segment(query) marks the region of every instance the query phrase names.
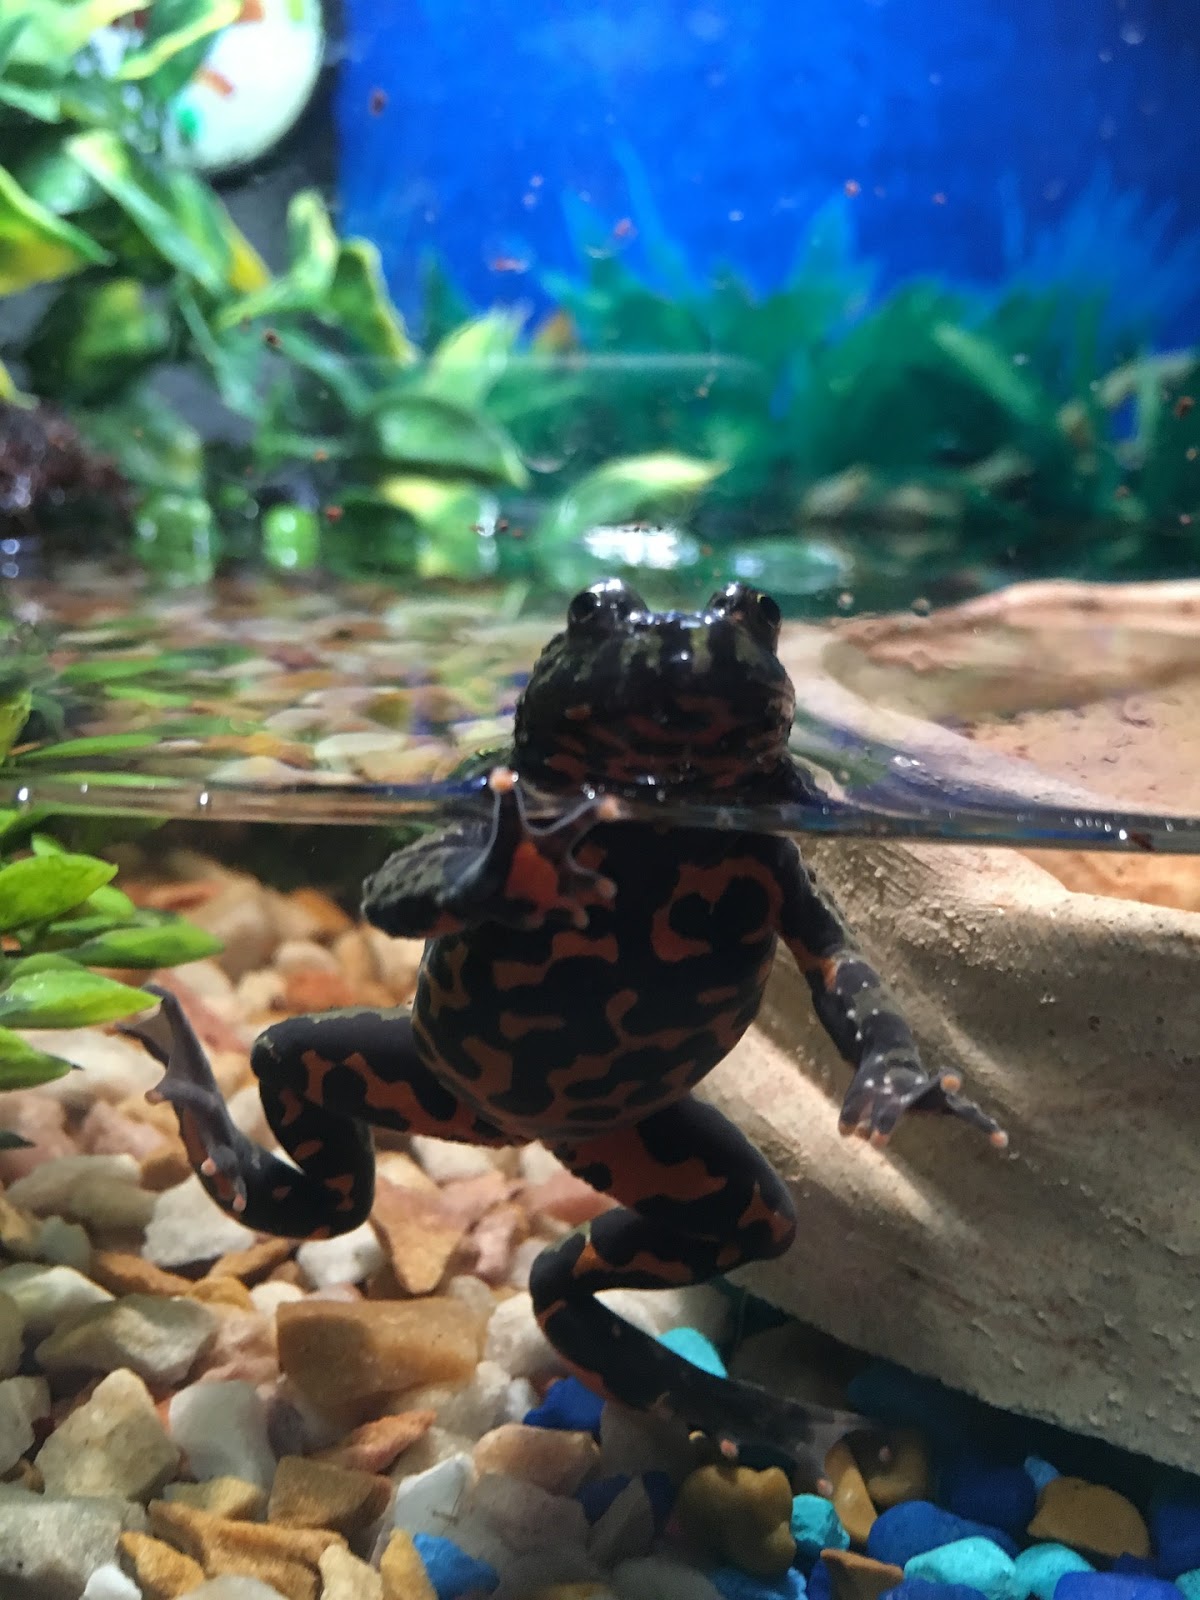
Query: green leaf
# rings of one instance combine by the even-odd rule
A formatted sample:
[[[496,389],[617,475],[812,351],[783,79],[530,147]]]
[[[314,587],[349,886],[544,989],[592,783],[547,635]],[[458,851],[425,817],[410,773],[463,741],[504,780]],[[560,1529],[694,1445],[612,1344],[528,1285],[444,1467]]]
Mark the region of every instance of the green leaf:
[[[504,372],[524,318],[518,314],[496,310],[462,325],[440,342],[420,377],[416,392],[441,399],[465,408],[478,407]]]
[[[12,691],[0,701],[0,760],[6,756],[27,722],[32,704],[31,690],[21,688]]]
[[[0,71],[1,73],[14,53],[19,36],[31,20],[29,11],[19,12],[0,22]]]
[[[1013,365],[1012,358],[986,339],[964,328],[948,323],[938,323],[931,331],[936,345],[951,358],[963,372],[1022,428],[1046,427],[1052,421],[1054,408],[1036,380],[1025,376]]]
[[[215,572],[219,533],[211,506],[202,496],[158,491],[145,498],[136,515],[135,529],[139,559],[173,583],[192,584],[209,582]]]
[[[24,409],[32,408],[36,403],[35,397],[26,394],[18,388],[10,373],[4,363],[0,361],[0,402],[20,406]]]
[[[118,869],[111,863],[83,855],[62,855],[23,858],[0,869],[0,932],[26,927],[60,916],[83,902],[97,889],[111,880]]]
[[[243,322],[290,313],[310,313],[319,311],[329,295],[338,261],[338,241],[323,200],[316,190],[306,190],[294,195],[289,204],[287,218],[290,264],[286,274],[264,284],[260,289],[223,307],[214,320],[213,327],[218,334]]]
[[[136,391],[97,410],[73,414],[82,432],[97,449],[112,457],[128,480],[140,487],[195,493],[203,486],[204,450],[200,434],[158,395],[145,390]]]
[[[0,1027],[0,1090],[24,1089],[57,1079],[73,1069],[70,1062],[42,1051],[8,1028]],[[0,1147],[19,1148],[22,1142],[17,1135],[5,1131],[0,1137],[4,1142]]]
[[[64,149],[94,179],[166,261],[214,295],[232,292],[245,293],[260,287],[269,280],[268,270],[212,191],[203,181],[183,169],[169,167],[140,154],[109,129],[94,129],[68,139]]]
[[[95,403],[124,388],[140,371],[164,356],[171,345],[171,322],[164,308],[149,296],[143,285],[131,277],[114,277],[103,282],[69,285],[47,310],[26,346],[25,355],[37,393],[72,402]]]
[[[574,484],[542,520],[537,538],[548,546],[574,542],[593,527],[635,521],[666,508],[674,507],[699,493],[727,469],[722,462],[701,461],[666,451],[608,462]]]
[[[310,571],[319,561],[321,538],[320,520],[316,512],[307,507],[285,504],[277,504],[267,509],[262,518],[263,551],[270,565],[284,571]]]
[[[0,1024],[6,1027],[68,1028],[103,1023],[146,1009],[155,1003],[153,996],[102,975],[79,968],[72,970],[63,968],[19,975],[0,991]]]
[[[0,297],[43,283],[60,280],[91,265],[106,264],[112,259],[108,252],[86,233],[56,216],[25,193],[7,170],[0,165]]]
[[[102,886],[91,894],[85,904],[89,911],[115,919],[129,919],[138,915],[138,909],[134,902],[122,891],[111,885]]]
[[[120,754],[128,751],[155,747],[161,741],[153,734],[128,733],[90,736],[43,746],[37,749],[24,752],[19,759],[22,766],[48,761],[72,760],[79,757],[89,758],[100,755]],[[146,661],[147,666],[153,666],[154,662]]]
[[[242,0],[154,0],[143,45],[127,54],[118,69],[117,78],[123,81],[140,81],[156,73],[175,56],[237,21],[242,11]]]
[[[387,460],[413,468],[454,473],[522,488],[528,484],[529,475],[512,440],[486,417],[442,400],[418,394],[389,394],[378,403],[373,418],[377,448]]]
[[[367,353],[399,366],[413,365],[419,358],[419,352],[408,336],[403,317],[391,302],[384,279],[377,247],[366,239],[350,239],[340,244],[334,278],[321,314],[324,320],[341,329]]]
[[[182,919],[155,925],[121,928],[88,940],[73,948],[71,953],[74,960],[92,966],[151,969],[171,966],[205,958],[221,952],[222,941]]]
[[[423,532],[416,551],[416,569],[419,577],[471,580],[489,576],[495,569],[495,541],[482,538],[479,529],[488,520],[494,520],[494,504],[489,519],[483,491],[473,485],[439,479],[397,475],[381,480],[374,489],[380,500],[411,515]]]
[[[95,34],[129,13],[128,0],[39,0],[25,6],[24,27],[11,49],[11,61],[44,68],[62,76],[69,70],[72,58],[78,54]]]

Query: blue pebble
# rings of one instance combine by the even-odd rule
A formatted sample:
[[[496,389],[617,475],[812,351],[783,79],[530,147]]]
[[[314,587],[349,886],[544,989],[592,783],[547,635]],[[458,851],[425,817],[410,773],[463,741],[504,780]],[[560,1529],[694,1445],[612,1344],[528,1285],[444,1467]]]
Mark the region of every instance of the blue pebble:
[[[1140,1558],[1128,1552],[1123,1552],[1113,1560],[1108,1570],[1121,1575],[1150,1576],[1162,1576],[1159,1565],[1153,1558]]]
[[[673,1508],[678,1492],[677,1485],[665,1471],[653,1470],[642,1474],[642,1482],[653,1512],[656,1531],[661,1531]]]
[[[934,1582],[926,1579],[906,1577],[903,1581],[885,1592],[879,1600],[985,1600],[981,1592],[967,1585]]]
[[[584,1484],[576,1493],[575,1497],[582,1506],[589,1522],[594,1523],[600,1518],[630,1481],[629,1474],[622,1474],[600,1479]]]
[[[523,1421],[528,1425],[571,1431],[598,1433],[604,1401],[575,1378],[567,1377],[556,1381],[546,1392],[540,1405],[527,1412]]]
[[[413,1542],[439,1600],[459,1600],[460,1596],[482,1591],[490,1594],[500,1584],[500,1574],[490,1564],[471,1557],[449,1539],[417,1532],[413,1537]]]
[[[804,1494],[793,1497],[790,1530],[797,1544],[797,1564],[804,1568],[815,1561],[824,1548],[849,1549],[850,1540],[831,1502],[822,1496]]]
[[[1175,1580],[1176,1587],[1181,1590],[1187,1600],[1200,1600],[1200,1569],[1194,1569],[1177,1576]]]
[[[1086,1573],[1068,1572],[1059,1581],[1054,1592],[1054,1600],[1179,1600],[1180,1592],[1176,1585],[1163,1579],[1133,1574],[1120,1574],[1109,1572],[1092,1572]]]
[[[1038,1489],[1025,1468],[994,1463],[970,1455],[962,1455],[942,1475],[940,1496],[948,1510],[959,1517],[993,1525],[1019,1538],[1035,1514]]]
[[[956,1540],[913,1557],[904,1567],[905,1579],[924,1579],[934,1583],[978,1592],[993,1600],[1025,1600],[1015,1592],[1014,1561],[989,1538],[974,1536]]]
[[[1011,1558],[1017,1555],[1017,1545],[1004,1530],[956,1516],[927,1501],[907,1501],[887,1509],[878,1516],[869,1533],[866,1549],[867,1556],[902,1567],[916,1556],[953,1542],[976,1537],[990,1540]]]
[[[1014,1564],[1014,1572],[1017,1586],[1023,1593],[1033,1595],[1039,1600],[1053,1600],[1054,1592],[1059,1579],[1068,1572],[1089,1572],[1094,1570],[1089,1562],[1077,1552],[1061,1543],[1046,1542],[1033,1545],[1019,1554]]]
[[[824,1560],[818,1559],[813,1566],[807,1577],[807,1600],[833,1600],[832,1576]]]
[[[1030,1453],[1023,1462],[1023,1469],[1034,1483],[1036,1490],[1040,1492],[1049,1482],[1060,1476],[1058,1469],[1042,1458]]]
[[[1149,1516],[1150,1533],[1158,1559],[1158,1570],[1162,1576],[1173,1578],[1200,1569],[1200,1503],[1164,1499],[1151,1505]]]
[[[805,1600],[806,1587],[803,1575],[792,1566],[781,1579],[773,1581],[755,1577],[733,1567],[721,1567],[705,1573],[708,1580],[726,1600]]]
[[[710,1340],[697,1329],[685,1326],[669,1330],[659,1337],[660,1343],[693,1365],[704,1371],[719,1377],[727,1377],[727,1370],[717,1350]]]

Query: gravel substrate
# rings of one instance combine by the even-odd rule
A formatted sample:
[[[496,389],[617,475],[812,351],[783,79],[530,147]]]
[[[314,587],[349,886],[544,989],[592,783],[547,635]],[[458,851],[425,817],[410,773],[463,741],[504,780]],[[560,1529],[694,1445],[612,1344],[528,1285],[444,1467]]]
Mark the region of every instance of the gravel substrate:
[[[601,1404],[563,1370],[534,1322],[525,1282],[538,1249],[606,1204],[539,1147],[494,1153],[423,1139],[381,1141],[378,1202],[371,1223],[340,1239],[298,1245],[253,1234],[211,1206],[189,1169],[170,1109],[144,1100],[159,1071],[130,1040],[86,1029],[42,1038],[85,1069],[40,1090],[0,1096],[0,1122],[35,1142],[0,1158],[0,1600],[276,1600],[613,1600],[705,1600],[781,1596],[869,1600],[894,1589],[915,1599],[993,1600],[1200,1600],[1200,1494],[1195,1483],[1017,1420],[996,1418],[929,1381],[874,1362],[821,1359],[821,1343],[793,1323],[745,1334],[740,1300],[715,1288],[610,1296],[624,1314],[697,1363],[879,1416],[886,1449],[851,1439],[829,1454],[833,1501],[794,1492],[784,1473],[706,1463],[697,1446],[660,1423]],[[408,1000],[421,947],[363,930],[319,894],[280,895],[209,861],[180,855],[163,875],[125,885],[142,902],[178,908],[225,940],[224,956],[165,974],[207,1046],[237,1121],[269,1144],[247,1063],[247,1044],[265,1023],[291,1012]]]

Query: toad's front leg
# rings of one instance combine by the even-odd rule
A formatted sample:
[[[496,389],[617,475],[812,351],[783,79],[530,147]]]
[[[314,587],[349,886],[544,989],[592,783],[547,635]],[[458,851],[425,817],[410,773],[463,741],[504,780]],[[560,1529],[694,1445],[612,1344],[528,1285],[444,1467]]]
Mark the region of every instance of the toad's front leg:
[[[782,903],[778,930],[808,983],[819,1020],[844,1059],[855,1069],[839,1118],[841,1131],[884,1146],[906,1111],[935,1112],[957,1116],[987,1135],[994,1148],[1007,1148],[1007,1136],[996,1120],[960,1093],[961,1079],[956,1072],[930,1072],[923,1064],[909,1024],[896,1007],[878,974],[856,949],[840,916],[818,893],[794,846],[788,841],[781,852]]]

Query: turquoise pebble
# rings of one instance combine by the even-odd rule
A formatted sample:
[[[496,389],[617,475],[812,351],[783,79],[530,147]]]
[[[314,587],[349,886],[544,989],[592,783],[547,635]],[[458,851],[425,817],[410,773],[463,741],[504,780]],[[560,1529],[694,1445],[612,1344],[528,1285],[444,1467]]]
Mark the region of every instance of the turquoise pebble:
[[[1183,1593],[1187,1600],[1200,1600],[1200,1569],[1193,1569],[1176,1577],[1175,1582],[1177,1586]]]
[[[937,1583],[968,1586],[978,1590],[993,1600],[1017,1600],[1018,1587],[1014,1580],[1015,1564],[1012,1558],[989,1539],[973,1536],[953,1542],[912,1557],[903,1568],[905,1579],[922,1579]]]
[[[794,1496],[792,1507],[790,1530],[798,1545],[812,1547],[814,1555],[827,1548],[849,1549],[850,1540],[831,1502],[822,1496],[807,1494]]]
[[[1066,1573],[1094,1570],[1080,1554],[1061,1543],[1048,1542],[1033,1545],[1019,1554],[1014,1564],[1018,1588],[1024,1593],[1031,1594],[1039,1600],[1053,1600],[1054,1591],[1059,1579]],[[1199,1593],[1189,1600],[1200,1600]]]
[[[1058,1469],[1042,1458],[1031,1454],[1023,1461],[1023,1469],[1032,1480],[1036,1489],[1040,1490],[1045,1487],[1047,1483],[1060,1476]]]
[[[722,1378],[727,1376],[727,1370],[715,1346],[699,1330],[689,1327],[679,1327],[668,1331],[660,1336],[660,1343],[701,1370]]]

